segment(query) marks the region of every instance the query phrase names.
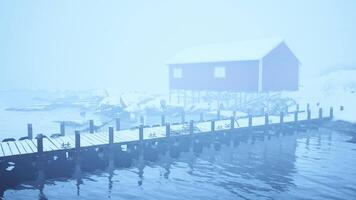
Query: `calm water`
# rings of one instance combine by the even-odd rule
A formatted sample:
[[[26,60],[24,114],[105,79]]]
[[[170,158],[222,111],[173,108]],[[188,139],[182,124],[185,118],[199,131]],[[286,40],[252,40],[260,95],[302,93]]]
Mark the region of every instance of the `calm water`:
[[[205,148],[202,154],[197,156],[192,153],[184,153],[177,159],[173,159],[167,156],[162,156],[159,161],[152,163],[137,160],[131,168],[123,169],[116,169],[94,173],[86,173],[78,174],[69,179],[46,180],[45,182],[27,183],[15,188],[4,191],[3,198],[8,199],[126,199],[245,199],[356,199],[356,145],[351,135],[324,129],[311,131],[278,137],[274,136],[269,139],[261,140],[250,140],[240,143],[236,148],[232,145],[223,146],[220,151],[216,151],[212,148]]]

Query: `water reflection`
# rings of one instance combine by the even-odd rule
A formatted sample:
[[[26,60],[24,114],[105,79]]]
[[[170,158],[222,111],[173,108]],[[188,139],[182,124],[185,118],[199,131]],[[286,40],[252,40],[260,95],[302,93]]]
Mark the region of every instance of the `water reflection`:
[[[345,146],[344,141],[354,138],[326,130],[319,131],[315,130],[307,132],[286,132],[279,134],[275,132],[256,133],[247,137],[243,134],[234,135],[227,139],[221,138],[211,138],[205,141],[201,139],[199,143],[205,145],[201,152],[195,152],[197,143],[192,140],[187,149],[181,152],[179,158],[172,158],[168,148],[160,153],[157,161],[147,161],[141,152],[135,160],[130,168],[118,168],[114,163],[113,158],[109,158],[108,166],[105,170],[93,173],[82,172],[80,165],[75,166],[73,178],[57,182],[64,185],[65,190],[69,191],[74,190],[68,182],[75,181],[77,197],[87,197],[88,190],[98,194],[98,196],[110,198],[126,198],[131,197],[144,198],[148,196],[152,199],[177,199],[183,195],[188,195],[187,199],[196,199],[200,197],[212,198],[215,194],[224,199],[231,199],[235,198],[250,199],[262,198],[267,200],[273,196],[277,198],[282,194],[296,198],[303,193],[303,184],[307,183],[304,177],[308,176],[308,180],[315,180],[313,187],[322,188],[327,186],[319,186],[317,182],[327,182],[331,184],[335,176],[342,180],[353,181],[337,172],[350,168],[341,164],[334,169],[334,173],[329,176],[322,177],[323,170],[317,171],[318,167],[327,165],[324,161],[330,162],[335,157],[329,157],[333,154],[350,154],[350,150],[355,146]],[[35,187],[39,192],[38,199],[46,199],[53,195],[54,191],[47,189],[44,195],[44,187],[53,188],[52,184],[46,184],[44,174],[39,173]],[[11,199],[21,199],[21,190],[16,188],[17,193],[4,193]],[[355,194],[353,185],[344,195]],[[318,193],[318,191],[307,188],[306,193]],[[349,162],[356,162],[356,158],[350,158]],[[94,180],[94,187],[90,183],[90,179]],[[336,186],[330,186],[329,193]],[[105,188],[98,187],[104,182]],[[68,199],[73,198],[68,191]],[[304,175],[312,169],[313,173]],[[136,178],[131,178],[133,172]],[[133,179],[136,185],[131,185]],[[340,146],[333,146],[335,142]],[[354,180],[356,176],[353,169]],[[138,186],[141,190],[134,189]],[[106,179],[101,179],[102,175]]]

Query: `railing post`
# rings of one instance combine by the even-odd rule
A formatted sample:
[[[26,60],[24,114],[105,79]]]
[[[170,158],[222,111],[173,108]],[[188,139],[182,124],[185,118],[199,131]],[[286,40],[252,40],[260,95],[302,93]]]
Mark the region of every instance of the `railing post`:
[[[230,128],[233,129],[234,129],[235,119],[235,118],[233,115],[230,119]]]
[[[248,127],[252,127],[252,117],[250,113],[248,116]]]
[[[322,119],[323,117],[323,111],[321,107],[319,109],[319,119]]]
[[[162,116],[161,114],[161,126],[164,126],[166,122],[164,113]]]
[[[144,133],[143,130],[144,129],[142,123],[139,128],[139,142],[142,143],[143,143],[144,136],[143,133]]]
[[[333,118],[333,107],[330,107],[330,112],[329,116],[332,120]]]
[[[89,131],[90,133],[94,133],[94,120],[89,120]]]
[[[297,122],[298,120],[298,113],[299,115],[298,111],[295,111],[294,114],[294,121]]]
[[[204,115],[201,111],[200,116],[200,122],[203,122],[204,120]]]
[[[40,156],[43,152],[43,136],[42,134],[38,134],[36,138],[37,140],[37,152]]]
[[[114,128],[113,127],[109,127],[109,147],[112,148],[114,143]]]
[[[190,120],[189,125],[189,133],[192,134],[194,133],[194,121],[192,120]]]
[[[267,113],[265,113],[265,125],[269,125],[269,114]]]
[[[166,126],[166,136],[167,138],[170,137],[170,132],[171,134],[170,127],[170,123],[167,123]]]
[[[284,123],[284,113],[282,112],[280,112],[280,122],[281,124]]]
[[[140,124],[144,125],[144,116],[140,116]]]
[[[60,134],[61,136],[65,136],[65,122],[61,122],[60,125]]]
[[[81,144],[80,131],[76,130],[75,133],[75,150],[78,154],[79,153]]]
[[[121,125],[120,118],[116,118],[115,123],[116,121],[115,126],[116,124],[115,128],[116,126],[116,131],[120,131],[121,127],[120,128]]]
[[[28,139],[33,139],[33,128],[31,123],[27,124]]]
[[[185,123],[185,111],[182,111],[181,116],[181,123]]]
[[[214,132],[215,130],[215,120],[211,120],[211,132]]]

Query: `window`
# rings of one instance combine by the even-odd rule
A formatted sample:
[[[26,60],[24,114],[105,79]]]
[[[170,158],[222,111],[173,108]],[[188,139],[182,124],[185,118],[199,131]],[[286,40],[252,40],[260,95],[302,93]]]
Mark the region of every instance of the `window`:
[[[182,69],[180,68],[173,68],[173,77],[174,79],[178,79],[182,78]]]
[[[225,78],[226,76],[226,74],[225,67],[218,66],[220,67],[215,67],[214,70],[214,78]]]

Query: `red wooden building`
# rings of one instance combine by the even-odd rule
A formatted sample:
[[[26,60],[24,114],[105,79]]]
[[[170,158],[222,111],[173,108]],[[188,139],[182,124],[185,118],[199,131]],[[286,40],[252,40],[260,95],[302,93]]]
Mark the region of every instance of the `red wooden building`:
[[[169,67],[169,86],[170,90],[207,91],[255,92],[286,91],[298,90],[299,78],[299,68],[300,62],[282,39],[262,39],[257,40],[223,44],[219,44],[195,47],[183,51],[170,59],[167,63]]]

